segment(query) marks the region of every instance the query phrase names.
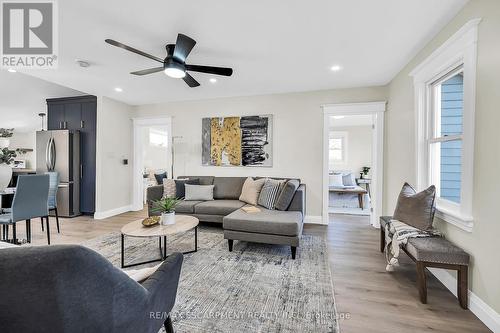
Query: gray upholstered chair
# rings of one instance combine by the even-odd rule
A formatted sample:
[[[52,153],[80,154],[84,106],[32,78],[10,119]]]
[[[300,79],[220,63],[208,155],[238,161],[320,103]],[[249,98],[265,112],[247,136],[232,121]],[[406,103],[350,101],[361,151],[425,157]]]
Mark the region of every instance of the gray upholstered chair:
[[[49,175],[49,185],[48,208],[50,214],[50,211],[54,211],[55,217],[56,218],[57,232],[60,233],[60,229],[58,212],[57,207],[57,193],[59,185],[59,173],[57,172],[48,172],[45,174]],[[42,231],[44,231],[43,219],[42,217],[41,222]]]
[[[137,283],[99,254],[85,247],[73,245],[56,245],[54,246],[7,248],[0,250],[0,314],[1,331],[6,333],[13,332],[47,332],[56,333],[60,332],[83,333],[96,332],[119,333],[157,333],[164,324],[167,332],[173,332],[170,313],[174,306],[183,258],[182,254],[176,253],[169,256],[152,276],[141,284]]]
[[[24,175],[18,177],[16,189],[11,209],[8,213],[0,215],[0,222],[3,226],[4,232],[4,238],[8,240],[9,225],[12,225],[13,233],[13,242],[17,243],[16,222],[26,220],[27,241],[31,243],[31,219],[39,217],[46,218],[47,224],[47,236],[48,244],[50,244],[50,240],[48,216],[48,209],[49,175]]]

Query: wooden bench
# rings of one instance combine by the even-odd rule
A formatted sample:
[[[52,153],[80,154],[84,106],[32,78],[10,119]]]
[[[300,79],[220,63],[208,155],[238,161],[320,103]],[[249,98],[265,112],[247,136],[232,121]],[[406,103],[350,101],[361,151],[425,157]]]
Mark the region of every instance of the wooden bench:
[[[469,255],[461,249],[442,237],[424,237],[422,238],[409,238],[407,244],[401,249],[416,263],[417,279],[417,286],[419,293],[420,299],[423,304],[427,304],[427,290],[425,268],[430,267],[439,268],[457,271],[457,294],[459,303],[462,308],[468,309],[468,275]],[[385,245],[385,226],[392,218],[388,216],[384,216],[380,218],[381,227],[380,242],[380,251],[384,253]]]

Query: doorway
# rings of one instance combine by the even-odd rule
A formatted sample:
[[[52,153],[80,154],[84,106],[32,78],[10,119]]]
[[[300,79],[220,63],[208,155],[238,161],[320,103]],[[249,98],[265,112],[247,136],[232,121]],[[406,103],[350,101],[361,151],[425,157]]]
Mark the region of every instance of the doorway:
[[[382,212],[383,182],[383,146],[384,114],[386,107],[386,102],[372,102],[370,103],[332,104],[323,106],[324,118],[323,171],[323,224],[328,224],[330,213],[370,216],[370,224],[376,228],[380,227],[379,218]]]
[[[162,178],[171,178],[172,162],[172,148],[171,117],[163,117],[161,118],[137,118],[133,119],[134,160],[133,175],[133,210],[137,211],[143,209],[146,201],[146,192],[148,187],[162,184]]]

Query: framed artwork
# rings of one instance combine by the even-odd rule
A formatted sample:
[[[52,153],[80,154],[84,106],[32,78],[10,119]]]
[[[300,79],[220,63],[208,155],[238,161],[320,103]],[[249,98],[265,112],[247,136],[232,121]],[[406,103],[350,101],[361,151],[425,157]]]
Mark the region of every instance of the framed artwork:
[[[273,115],[261,115],[257,116],[225,117],[202,118],[202,165],[211,166],[256,166],[271,167],[273,160],[272,143]]]

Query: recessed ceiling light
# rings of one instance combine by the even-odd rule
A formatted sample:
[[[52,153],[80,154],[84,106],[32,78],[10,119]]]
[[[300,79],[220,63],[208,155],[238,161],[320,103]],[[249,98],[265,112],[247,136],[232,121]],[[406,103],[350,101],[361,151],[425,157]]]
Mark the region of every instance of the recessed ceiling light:
[[[117,92],[123,92],[123,89],[119,87],[117,87],[113,89]]]
[[[337,119],[336,120],[345,118],[345,116],[333,116],[333,119]]]
[[[9,67],[8,72],[12,73],[16,73],[18,71],[14,70],[16,69],[10,68]]]
[[[332,72],[333,70],[334,72],[339,71],[343,68],[342,67],[338,65],[334,65],[330,68]]]
[[[212,83],[216,83],[217,81],[217,79],[215,78],[211,78],[208,80]]]

